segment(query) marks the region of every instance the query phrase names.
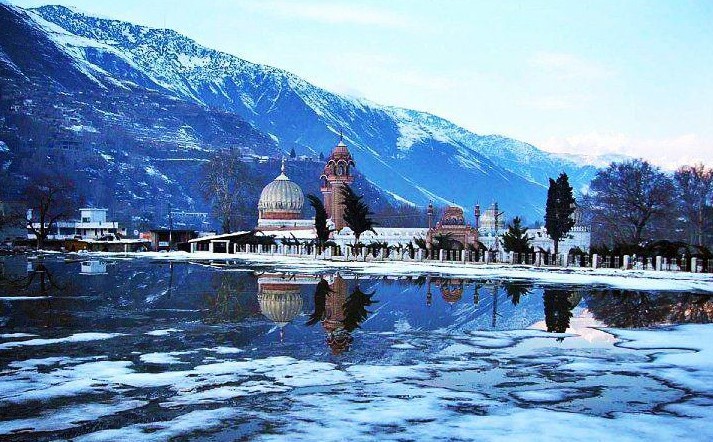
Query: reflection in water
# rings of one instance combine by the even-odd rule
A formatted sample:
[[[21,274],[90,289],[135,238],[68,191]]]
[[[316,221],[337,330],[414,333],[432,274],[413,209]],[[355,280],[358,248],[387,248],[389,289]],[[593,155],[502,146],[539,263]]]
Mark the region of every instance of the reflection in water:
[[[503,281],[502,284],[505,291],[507,295],[511,300],[513,306],[517,306],[519,303],[522,296],[527,294],[533,289],[533,285],[531,283],[521,282]]]
[[[334,276],[333,282],[330,286],[325,279],[321,279],[316,286],[314,296],[314,310],[305,325],[311,326],[320,321],[327,334],[326,341],[333,354],[337,355],[349,350],[353,340],[351,333],[363,323],[370,313],[366,308],[377,302],[372,299],[374,293],[364,293],[358,284],[347,297],[348,287],[346,281],[338,274]]]
[[[267,274],[258,277],[258,299],[261,313],[280,327],[280,339],[284,339],[284,327],[302,312],[303,301],[300,291],[300,286],[296,281],[296,275],[286,278],[282,275],[273,275]]]
[[[214,285],[215,289],[213,294],[206,294],[205,301],[208,307],[204,320],[207,324],[213,324],[231,322],[239,322],[248,316],[251,311],[246,303],[241,301],[241,295],[246,294],[245,280],[239,274],[230,272],[222,272],[214,274],[217,281]],[[173,273],[172,268],[169,271],[171,276],[169,284],[169,290],[172,286],[172,277]]]
[[[456,303],[462,298],[464,289],[464,281],[459,279],[442,279],[437,282],[440,288],[442,299],[452,306]]]
[[[634,292],[617,290],[596,290],[585,296],[587,306],[592,312],[595,318],[613,327],[628,328],[646,327],[669,323],[709,323],[713,321],[713,297],[705,295],[685,294],[654,293],[638,291]]]
[[[565,333],[570,324],[572,316],[572,309],[578,305],[581,299],[581,295],[577,292],[549,289],[545,289],[543,293],[544,310],[546,327],[548,332],[559,333]]]
[[[95,260],[88,261],[82,261],[80,268],[80,274],[87,275],[103,275],[107,273],[107,264],[105,261]]]

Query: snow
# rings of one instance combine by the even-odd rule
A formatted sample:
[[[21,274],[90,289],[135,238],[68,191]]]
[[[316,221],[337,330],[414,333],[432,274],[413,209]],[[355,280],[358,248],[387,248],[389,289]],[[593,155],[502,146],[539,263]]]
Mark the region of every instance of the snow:
[[[84,422],[90,422],[104,416],[108,416],[114,414],[124,411],[141,407],[148,403],[144,401],[134,400],[126,400],[107,403],[95,403],[67,406],[50,414],[40,415],[40,417],[0,421],[0,434],[8,435],[16,432],[32,430],[35,431],[57,431],[75,427]]]
[[[0,338],[6,339],[10,338],[27,337],[34,337],[39,335],[28,333],[3,333],[5,334],[0,334]]]
[[[25,346],[40,346],[67,343],[85,342],[99,340],[104,340],[123,335],[122,333],[107,333],[90,332],[86,333],[78,333],[64,338],[38,339],[0,343],[0,350],[10,349]]]
[[[152,336],[165,336],[170,334],[171,333],[180,332],[183,330],[172,328],[168,328],[170,329],[165,329],[155,330],[148,332],[144,333],[147,335]]]
[[[145,363],[152,364],[163,365],[176,364],[180,364],[184,363],[178,357],[178,356],[195,353],[191,351],[181,351],[179,352],[157,352],[144,354],[140,356],[140,360]]]
[[[310,257],[301,257],[261,254],[227,254],[203,252],[190,253],[182,252],[159,253],[155,252],[131,253],[92,252],[97,256],[131,256],[137,258],[179,261],[207,261],[236,260],[255,265],[274,265],[280,271],[318,274],[330,270],[337,271],[346,270],[362,274],[398,276],[418,276],[430,274],[466,278],[497,278],[517,280],[529,280],[552,284],[579,285],[602,285],[627,290],[637,290],[713,292],[713,274],[663,271],[577,268],[540,268],[532,266],[501,264],[464,264],[457,262],[441,262],[389,261],[377,262],[317,260]]]

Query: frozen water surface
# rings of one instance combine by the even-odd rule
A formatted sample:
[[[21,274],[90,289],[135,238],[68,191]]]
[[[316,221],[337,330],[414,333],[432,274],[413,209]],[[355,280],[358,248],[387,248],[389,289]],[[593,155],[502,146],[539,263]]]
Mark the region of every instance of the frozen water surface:
[[[677,276],[658,280],[591,275],[528,277],[527,270],[514,277],[502,269],[465,275],[439,271],[438,267],[388,272],[380,266],[336,269],[308,263],[291,268],[289,262],[236,262],[227,267],[200,262],[102,257],[107,263],[105,275],[79,275],[80,263],[55,254],[29,263],[18,257],[4,259],[0,295],[0,440],[224,440],[257,439],[296,440],[497,440],[501,439],[580,440],[713,440],[710,420],[713,416],[713,289],[705,278],[696,280]]]

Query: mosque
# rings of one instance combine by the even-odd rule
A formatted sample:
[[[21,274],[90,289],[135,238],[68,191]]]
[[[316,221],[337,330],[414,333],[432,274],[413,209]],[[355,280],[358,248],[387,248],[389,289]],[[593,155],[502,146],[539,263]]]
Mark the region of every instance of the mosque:
[[[376,227],[374,232],[364,232],[360,239],[366,245],[375,242],[406,246],[418,238],[425,239],[428,245],[435,244],[439,239],[448,238],[450,249],[481,248],[500,250],[499,238],[505,231],[505,212],[501,211],[496,202],[482,212],[478,204],[474,208],[475,223],[471,225],[466,220],[464,209],[456,206],[447,206],[440,220],[434,223],[434,209],[431,203],[428,207],[428,227],[412,228],[394,228]],[[283,159],[281,173],[262,189],[258,204],[258,218],[255,230],[261,235],[272,238],[279,243],[295,240],[311,240],[316,238],[313,218],[301,218],[305,202],[305,196],[300,186],[289,178],[285,172],[285,160]],[[331,239],[342,248],[354,242],[353,231],[345,224],[342,188],[353,183],[356,164],[342,136],[327,159],[319,179],[323,202],[328,218],[328,224],[334,231]],[[228,234],[197,238],[190,241],[192,251],[203,251],[232,253],[235,241],[251,232],[237,232]],[[577,247],[588,251],[590,237],[588,229],[577,225],[559,249],[566,250]],[[533,229],[529,232],[536,246],[545,249],[552,249],[550,240],[542,229]]]

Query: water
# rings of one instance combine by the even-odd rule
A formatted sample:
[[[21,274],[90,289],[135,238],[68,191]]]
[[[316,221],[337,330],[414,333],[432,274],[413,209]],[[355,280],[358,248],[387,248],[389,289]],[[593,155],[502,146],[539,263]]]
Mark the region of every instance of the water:
[[[120,438],[233,440],[257,438],[298,439],[475,439],[493,439],[539,435],[595,440],[614,435],[623,440],[669,437],[686,438],[711,433],[703,423],[709,417],[712,394],[698,383],[713,378],[707,358],[702,369],[662,362],[659,357],[693,353],[697,343],[637,349],[636,339],[674,339],[692,331],[677,324],[708,323],[713,317],[713,298],[703,293],[623,291],[600,286],[552,285],[502,279],[458,280],[433,274],[416,277],[374,277],[343,272],[296,274],[280,272],[268,266],[232,265],[128,259],[69,261],[59,255],[34,261],[17,256],[3,260],[0,323],[0,439],[15,440],[115,440]],[[712,334],[709,325],[698,325],[694,335]]]

